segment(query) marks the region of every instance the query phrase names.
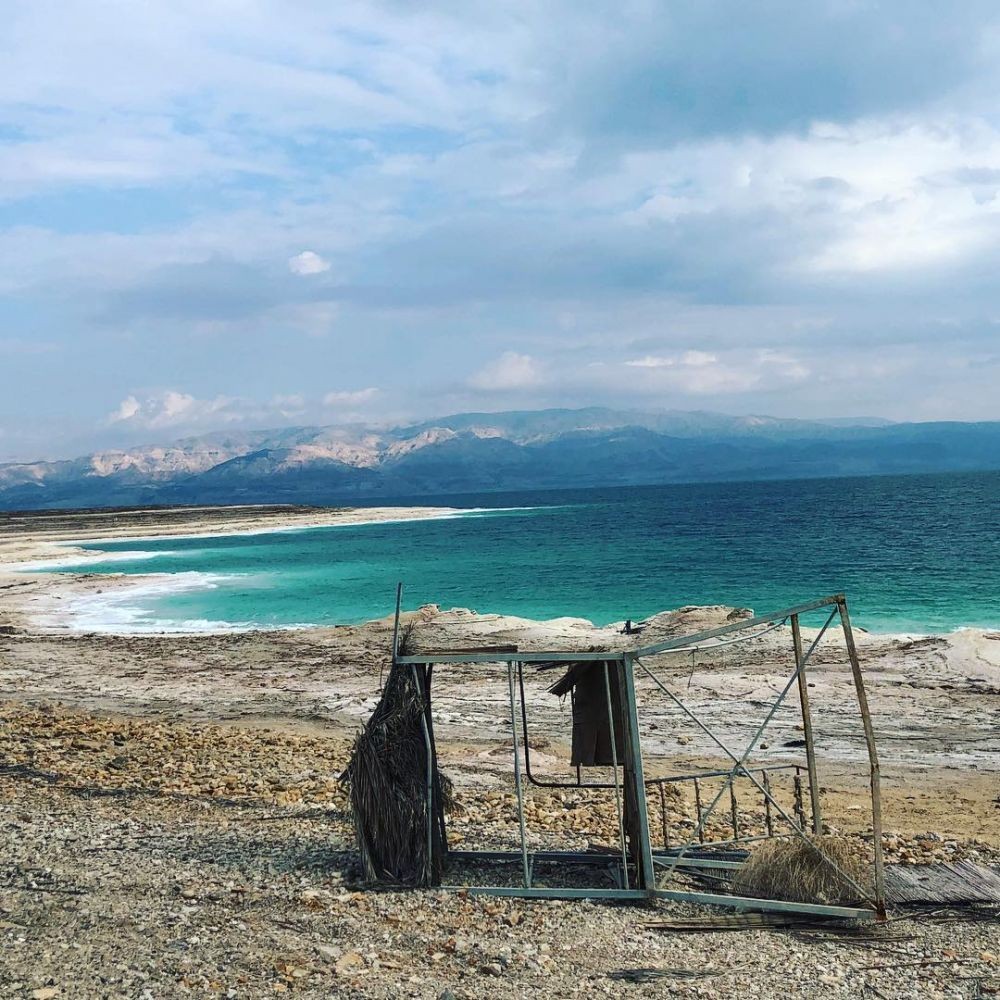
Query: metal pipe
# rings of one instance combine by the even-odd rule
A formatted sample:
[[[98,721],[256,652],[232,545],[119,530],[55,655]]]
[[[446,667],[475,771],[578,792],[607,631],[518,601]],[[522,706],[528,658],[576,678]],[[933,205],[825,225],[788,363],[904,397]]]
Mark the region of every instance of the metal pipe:
[[[765,828],[769,837],[773,836],[773,824],[770,799],[771,793],[768,771],[765,769],[761,771],[764,790]]]
[[[669,838],[664,786],[661,782],[658,786],[659,790],[660,805],[661,811],[661,823],[664,849],[669,848]]]
[[[800,829],[804,831],[806,827],[806,821],[803,801],[802,780],[800,771],[797,769],[793,779],[793,791],[794,811]]]
[[[624,651],[582,651],[578,652],[558,651],[544,651],[496,653],[450,653],[446,650],[424,652],[419,655],[400,657],[398,661],[405,664],[416,663],[493,663],[518,661],[528,663],[621,662]],[[832,595],[775,612],[686,636],[682,636],[627,652],[636,657],[649,656],[688,646],[705,640],[740,631],[759,625],[789,618],[793,614],[801,614],[821,608],[833,606],[836,615],[836,607],[844,595]]]
[[[615,798],[621,850],[624,888],[629,889],[628,862],[624,824],[624,816],[618,774],[618,764],[616,744],[616,734],[614,725],[608,663],[604,662],[604,676],[610,738],[610,743],[614,780]]]
[[[600,782],[586,783],[582,782],[582,778],[580,764],[576,765],[576,782],[545,781],[535,777],[531,769],[530,744],[525,689],[523,675],[523,664],[518,662],[517,667],[522,723],[522,730],[525,764],[525,775],[530,783],[537,787],[552,789],[610,789],[616,786],[609,782],[605,783]],[[575,689],[570,689],[571,700],[575,707]]]
[[[531,878],[526,839],[526,826],[524,813],[523,794],[516,722],[513,664],[508,661],[508,674],[511,724],[516,792],[517,798],[524,885],[526,889],[530,888]]]
[[[398,656],[398,640],[401,610],[401,601],[403,586],[401,580],[397,585],[395,608],[392,645],[392,659],[394,664]]]
[[[818,835],[823,833],[818,775],[806,671],[803,667],[798,674],[798,685],[808,771],[809,785],[813,832]],[[794,654],[797,668],[802,660],[802,642],[799,615],[792,615],[791,622]]]
[[[664,653],[681,653],[703,651],[708,652],[760,638],[781,627],[786,623],[787,618],[782,618],[760,631],[748,636],[740,636],[708,645],[688,646],[673,648],[662,651]],[[652,655],[647,652],[639,650],[636,655]]]
[[[422,685],[418,668],[414,666],[414,676],[418,689],[425,701],[421,714],[421,725],[425,741],[426,763],[426,852],[425,879],[428,886],[433,883],[434,858],[433,843],[433,773],[434,763],[433,750],[426,715],[426,696],[424,686]]]
[[[627,747],[628,757],[624,774],[631,779],[631,793],[635,800],[634,804],[638,829],[632,831],[639,842],[633,845],[636,854],[640,880],[643,888],[655,889],[655,871],[652,858],[652,850],[642,752],[633,671],[633,658],[626,654],[622,667],[620,691],[624,702],[623,718],[628,741]]]
[[[681,636],[635,650],[633,654],[639,657],[648,656],[692,645],[705,640],[740,631],[759,625],[786,619],[793,614],[800,614],[830,606],[836,606],[843,595],[833,595],[783,610],[703,631],[687,636]]]
[[[845,597],[841,594],[838,606],[862,720],[870,765],[870,781],[872,805],[872,821],[874,856],[874,884],[876,908],[880,919],[886,919],[880,783],[880,767],[872,722],[859,659]]]
[[[697,834],[700,843],[704,843],[704,829],[702,823],[702,802],[700,792],[700,786],[698,778],[693,778],[694,787],[697,823]]]

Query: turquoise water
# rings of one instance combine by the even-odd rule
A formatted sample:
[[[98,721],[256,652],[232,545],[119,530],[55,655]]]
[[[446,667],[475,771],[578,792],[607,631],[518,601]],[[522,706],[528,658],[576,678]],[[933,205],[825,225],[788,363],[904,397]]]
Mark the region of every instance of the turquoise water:
[[[604,623],[688,604],[732,604],[767,611],[833,592],[846,591],[857,624],[878,631],[945,631],[962,626],[1000,627],[1000,473],[697,485],[422,498],[414,503],[474,507],[531,508],[474,512],[457,518],[241,536],[94,544],[113,558],[84,567],[92,573],[164,574],[130,592],[92,597],[77,609],[83,627],[128,629],[207,628],[226,623],[258,626],[353,623],[390,613],[397,579],[405,584],[404,607],[430,603],[541,618],[569,615]]]

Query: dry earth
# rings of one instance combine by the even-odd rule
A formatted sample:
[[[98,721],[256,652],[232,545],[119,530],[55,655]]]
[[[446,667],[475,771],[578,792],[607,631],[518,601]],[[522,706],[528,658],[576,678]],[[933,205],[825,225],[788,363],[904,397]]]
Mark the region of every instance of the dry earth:
[[[744,997],[975,997],[1000,990],[1000,924],[968,913],[946,921],[908,912],[865,939],[798,930],[681,935],[647,928],[649,919],[699,912],[679,904],[640,908],[584,903],[503,901],[450,893],[361,891],[339,776],[353,735],[376,701],[391,638],[388,620],[350,628],[187,636],[112,636],[67,632],[52,608],[110,580],[7,574],[0,578],[0,996],[45,998],[234,996],[489,997],[590,995]],[[991,861],[1000,845],[1000,635],[970,631],[944,637],[858,636],[882,758],[888,855],[900,861],[970,857]],[[449,823],[454,844],[515,844],[517,826],[512,794],[507,677],[499,666],[439,668],[434,677],[435,717],[444,766],[458,787],[458,809]],[[783,630],[722,650],[656,657],[645,664],[729,746],[742,750],[791,671],[790,636]],[[842,642],[831,630],[817,648],[810,669],[826,823],[861,838],[869,829],[864,745]],[[572,620],[542,623],[428,608],[412,615],[418,648],[515,641],[523,649],[617,647],[641,640]],[[714,746],[640,671],[638,689],[648,770],[662,776],[721,763]],[[607,794],[532,790],[528,811],[531,847],[614,842],[614,804]],[[568,778],[569,709],[546,692],[552,674],[525,674],[532,766],[538,776]],[[759,767],[801,762],[799,718],[795,702],[779,710],[752,760]],[[717,625],[741,613],[725,608],[687,608],[654,618],[640,642]],[[672,841],[693,830],[694,805],[689,785],[653,805],[654,832],[665,818]],[[22,524],[0,546],[8,561],[52,557],[51,534]],[[279,523],[316,514],[250,511],[229,522],[217,511],[199,528],[198,511],[185,514],[183,531]],[[760,829],[764,814],[750,786],[738,789],[743,834]],[[121,514],[109,535],[153,533],[160,522],[149,512],[134,524]],[[645,967],[665,975],[644,985],[611,978],[623,970]],[[95,534],[92,521],[79,533],[63,514],[57,528],[60,540]],[[792,810],[790,783],[777,791]],[[725,834],[728,810],[711,828]]]

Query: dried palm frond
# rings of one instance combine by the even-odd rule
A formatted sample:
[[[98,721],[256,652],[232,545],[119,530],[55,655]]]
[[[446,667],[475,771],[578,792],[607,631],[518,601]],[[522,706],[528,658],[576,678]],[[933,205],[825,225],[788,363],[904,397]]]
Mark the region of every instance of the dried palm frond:
[[[357,740],[342,779],[349,784],[353,819],[365,876],[371,881],[410,886],[438,885],[445,851],[444,814],[451,802],[451,783],[437,771],[428,706],[430,669],[393,664],[380,700]],[[402,653],[410,635],[406,631],[399,646]],[[432,771],[428,796],[428,766]]]

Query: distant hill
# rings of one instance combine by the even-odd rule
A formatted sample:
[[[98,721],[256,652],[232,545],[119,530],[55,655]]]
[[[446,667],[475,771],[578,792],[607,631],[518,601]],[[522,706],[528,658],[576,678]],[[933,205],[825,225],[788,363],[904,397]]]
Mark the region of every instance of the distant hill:
[[[460,414],[387,430],[361,426],[287,428],[252,432],[213,434],[167,444],[98,453],[73,460],[0,465],[0,509],[184,503],[277,502],[323,503],[427,494],[525,489],[1000,469],[1000,423],[889,423],[875,419],[812,421],[674,411],[654,413],[595,408]]]

